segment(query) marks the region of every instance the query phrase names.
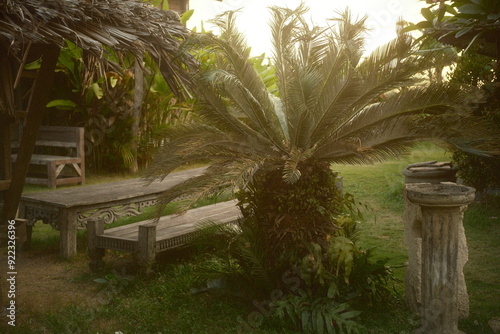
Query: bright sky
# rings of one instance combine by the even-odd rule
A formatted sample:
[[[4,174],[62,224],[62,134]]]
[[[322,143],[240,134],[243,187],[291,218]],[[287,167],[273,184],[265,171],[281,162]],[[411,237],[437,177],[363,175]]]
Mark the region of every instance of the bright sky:
[[[415,0],[302,0],[311,9],[309,13],[313,21],[321,26],[326,26],[326,19],[335,17],[335,11],[343,11],[347,6],[351,11],[354,17],[368,15],[367,26],[372,29],[367,39],[367,50],[372,50],[377,46],[385,43],[396,37],[396,22],[401,18],[415,23],[423,20],[419,10],[427,5],[425,1]],[[252,55],[259,55],[265,52],[267,56],[271,56],[270,47],[271,49],[269,22],[270,18],[268,7],[274,5],[291,8],[295,8],[300,4],[301,0],[225,0],[221,2],[213,0],[190,0],[190,9],[194,9],[194,14],[188,22],[188,28],[197,27],[199,32],[202,20],[206,30],[211,30],[213,26],[207,22],[218,14],[228,10],[242,9],[237,20],[240,31],[245,33],[248,43],[252,48]]]

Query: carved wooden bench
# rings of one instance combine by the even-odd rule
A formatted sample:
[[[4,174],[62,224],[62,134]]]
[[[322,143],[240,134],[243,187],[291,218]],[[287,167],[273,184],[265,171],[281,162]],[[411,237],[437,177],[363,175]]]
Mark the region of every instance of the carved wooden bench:
[[[89,221],[87,225],[88,231],[88,249],[91,260],[90,267],[94,270],[102,266],[102,259],[106,249],[135,253],[137,263],[142,270],[148,271],[155,260],[155,254],[185,245],[197,232],[199,225],[204,221],[211,221],[222,224],[235,223],[240,217],[240,211],[235,201],[228,201],[189,210],[184,215],[172,215],[161,217],[158,222],[144,221],[104,230],[104,222],[100,220]]]
[[[48,126],[41,126],[37,136],[35,151],[31,158],[30,164],[35,165],[45,165],[47,169],[46,176],[38,177],[30,176],[26,178],[26,183],[46,185],[51,188],[55,188],[59,185],[76,183],[81,184],[85,184],[85,175],[84,128],[80,127]],[[15,149],[19,148],[20,138],[20,132],[18,127],[14,127],[12,133],[12,148]],[[64,176],[62,172],[66,166],[70,167],[73,171],[73,176]],[[39,153],[45,148],[52,148],[54,154]],[[13,164],[17,159],[17,154],[13,153],[12,157]]]
[[[28,244],[31,239],[32,228],[37,221],[42,221],[60,232],[61,240],[60,247],[62,259],[67,259],[77,254],[77,229],[86,229],[88,221],[95,220],[102,220],[108,225],[121,217],[137,215],[142,212],[145,207],[156,205],[161,194],[175,185],[200,175],[206,170],[202,167],[169,174],[165,179],[147,183],[143,178],[121,180],[113,182],[77,187],[68,187],[54,190],[31,193],[22,195],[19,206],[19,217],[28,219]]]

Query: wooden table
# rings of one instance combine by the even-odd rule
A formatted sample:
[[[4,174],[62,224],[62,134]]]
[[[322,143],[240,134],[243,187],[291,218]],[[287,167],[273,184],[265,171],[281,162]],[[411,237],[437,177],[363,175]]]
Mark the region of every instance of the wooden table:
[[[27,232],[29,243],[31,236],[32,228],[36,222],[40,220],[44,223],[49,224],[52,228],[60,231],[60,250],[62,259],[68,259],[75,255],[77,251],[76,233],[78,229],[85,229],[88,220],[102,220],[106,223],[111,223],[123,216],[137,215],[142,212],[143,208],[157,204],[159,195],[176,184],[195,176],[201,175],[205,168],[198,168],[169,174],[163,181],[156,181],[148,185],[144,179],[130,179],[119,181],[87,186],[67,188],[50,191],[45,191],[22,195],[19,207],[19,217],[28,220]]]

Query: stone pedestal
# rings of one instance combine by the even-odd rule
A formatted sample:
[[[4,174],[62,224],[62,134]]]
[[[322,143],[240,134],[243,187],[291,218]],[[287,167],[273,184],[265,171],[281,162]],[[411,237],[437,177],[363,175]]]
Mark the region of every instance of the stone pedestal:
[[[406,186],[408,200],[421,208],[421,297],[421,309],[419,313],[422,318],[422,326],[414,333],[429,334],[454,334],[461,333],[458,328],[459,311],[458,307],[459,301],[459,280],[462,270],[459,259],[459,226],[462,225],[463,211],[469,203],[474,200],[475,190],[469,187],[449,183],[445,184],[410,184]]]
[[[405,224],[404,237],[405,243],[408,248],[408,265],[405,275],[405,294],[407,303],[412,311],[419,313],[421,306],[421,293],[420,289],[421,283],[421,228],[422,214],[419,206],[410,202],[405,196],[405,209],[404,218]],[[405,177],[405,184],[424,183],[438,184],[442,182],[455,182],[458,169],[449,162],[444,162],[430,161],[418,163],[408,165],[402,172]],[[459,284],[459,306],[458,304],[460,318],[466,318],[469,314],[469,301],[464,276],[462,271],[460,271]],[[468,259],[468,253],[466,242],[465,232],[462,224],[459,225],[459,265],[462,269]]]

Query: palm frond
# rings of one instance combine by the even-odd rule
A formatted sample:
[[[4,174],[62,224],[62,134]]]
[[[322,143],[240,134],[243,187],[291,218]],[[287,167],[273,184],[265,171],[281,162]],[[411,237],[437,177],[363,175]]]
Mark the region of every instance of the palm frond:
[[[178,204],[176,210],[179,213],[184,213],[201,199],[206,198],[224,193],[229,196],[239,189],[245,188],[247,183],[251,181],[254,174],[265,165],[265,157],[260,160],[253,156],[245,158],[240,155],[239,157],[233,157],[215,162],[208,166],[202,175],[192,178],[174,186],[161,195],[159,201],[158,212],[162,212],[166,205],[174,201]]]
[[[346,54],[353,67],[357,66],[364,52],[365,41],[364,34],[367,30],[365,23],[367,19],[367,15],[359,19],[353,19],[352,15],[348,8],[343,11],[337,11],[337,17],[332,19],[331,20],[337,23],[331,32],[336,36],[337,44],[341,47],[342,52]]]
[[[270,99],[265,83],[254,67],[252,62],[248,60],[249,49],[245,44],[244,39],[241,34],[237,31],[235,23],[235,12],[227,12],[217,18],[214,23],[221,29],[222,33],[220,38],[210,38],[216,50],[220,52],[218,57],[216,53],[216,63],[218,68],[205,74],[205,78],[210,78],[213,80],[207,80],[212,84],[220,84],[222,91],[227,93],[226,97],[232,97],[232,103],[245,103],[240,105],[241,111],[245,113],[258,127],[264,131],[277,147],[280,147],[283,135],[275,132],[278,121],[274,116],[273,109],[274,104]],[[221,83],[212,79],[220,79]],[[223,55],[223,59],[219,56]]]
[[[385,101],[370,104],[369,106],[354,113],[349,121],[341,125],[334,133],[335,139],[342,140],[349,137],[357,137],[362,138],[364,132],[372,132],[376,129],[381,129],[378,131],[384,131],[384,126],[390,126],[387,123],[394,119],[400,119],[418,114],[427,115],[433,114],[456,113],[463,107],[464,97],[462,93],[458,87],[442,85],[436,85],[413,87],[401,92],[390,94]]]
[[[188,124],[181,124],[167,130],[165,144],[152,165],[151,177],[161,177],[187,162],[204,161],[210,165],[205,174],[175,187],[162,198],[163,202],[168,203],[183,194],[188,197],[180,204],[183,211],[200,198],[224,191],[236,191],[252,185],[253,174],[281,171],[284,182],[293,183],[300,179],[305,162],[316,160],[324,162],[371,163],[404,154],[416,141],[431,140],[472,150],[479,154],[491,149],[498,136],[498,129],[487,129],[487,123],[470,115],[468,111],[469,100],[467,92],[448,85],[432,85],[418,78],[418,74],[432,65],[437,56],[431,52],[419,53],[418,48],[408,36],[401,34],[398,38],[373,52],[368,58],[362,60],[364,23],[365,19],[353,20],[348,11],[341,13],[335,27],[320,28],[309,26],[303,17],[307,10],[303,4],[295,9],[271,7],[272,21],[271,27],[274,49],[274,64],[279,94],[272,96],[248,57],[248,50],[243,37],[235,28],[235,13],[226,13],[215,20],[221,31],[221,38],[211,35],[195,35],[186,44],[187,48],[194,46],[201,47],[213,57],[214,62],[201,69],[193,83],[201,102],[195,118]]]

